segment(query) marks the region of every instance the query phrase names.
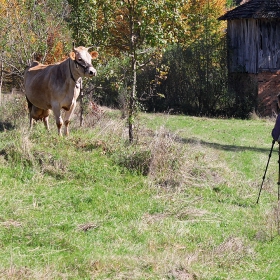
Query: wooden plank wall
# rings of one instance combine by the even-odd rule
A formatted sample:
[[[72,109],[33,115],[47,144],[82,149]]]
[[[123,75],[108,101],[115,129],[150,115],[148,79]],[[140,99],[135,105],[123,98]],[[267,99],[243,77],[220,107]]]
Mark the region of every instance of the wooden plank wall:
[[[264,19],[237,19],[233,20],[228,20],[228,27],[227,34],[228,32],[229,56],[229,72],[236,72],[257,73],[261,70],[276,70],[280,69],[280,19],[274,19],[270,20]]]
[[[229,40],[228,42],[229,56],[229,72],[239,72],[256,73],[258,63],[257,59],[258,45],[259,44],[258,25],[257,21],[253,19],[244,19],[240,20],[228,20],[228,28],[227,32]]]
[[[260,35],[259,56],[258,58],[259,62],[258,68],[261,70],[276,70],[280,69],[280,20],[262,20],[260,26],[260,32],[259,30]]]

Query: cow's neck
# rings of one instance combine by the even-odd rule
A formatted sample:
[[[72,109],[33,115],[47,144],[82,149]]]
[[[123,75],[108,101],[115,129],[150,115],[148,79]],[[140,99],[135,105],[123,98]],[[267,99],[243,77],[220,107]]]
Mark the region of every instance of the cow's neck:
[[[80,75],[76,80],[75,78],[72,71],[71,66],[71,59],[69,58],[68,57],[69,63],[70,76],[71,78],[75,83],[76,84],[80,82],[81,78]]]

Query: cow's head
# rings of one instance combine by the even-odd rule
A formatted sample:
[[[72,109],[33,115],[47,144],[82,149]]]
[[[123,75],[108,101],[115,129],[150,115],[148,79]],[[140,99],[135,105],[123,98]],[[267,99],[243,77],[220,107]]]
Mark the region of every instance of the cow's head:
[[[70,54],[70,58],[75,62],[77,69],[79,69],[79,71],[84,72],[82,76],[93,77],[91,76],[96,76],[96,70],[93,66],[91,62],[92,59],[96,59],[98,56],[98,52],[94,51],[90,52],[88,52],[89,48],[83,47],[81,46],[76,48],[74,47],[73,46],[73,50]]]

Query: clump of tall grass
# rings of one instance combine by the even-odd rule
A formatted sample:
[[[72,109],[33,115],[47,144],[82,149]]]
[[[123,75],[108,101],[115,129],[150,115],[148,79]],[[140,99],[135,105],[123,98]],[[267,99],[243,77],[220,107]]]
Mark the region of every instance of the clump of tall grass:
[[[13,136],[0,150],[0,155],[2,155],[7,162],[10,162],[14,164],[21,164],[24,166],[30,166],[34,165],[34,158],[31,152],[31,143],[27,137],[23,133],[19,133],[15,132],[14,134],[13,132]]]
[[[34,163],[34,158],[31,151],[32,145],[30,140],[29,142],[28,132],[28,128],[24,121],[28,122],[27,113],[26,101],[23,95],[10,95],[5,102],[1,104],[0,109],[0,131],[2,131],[1,136],[0,155],[8,162],[14,165],[18,164],[22,164],[24,166],[32,166]],[[14,130],[8,133],[9,130]]]
[[[0,106],[0,131],[7,130],[9,130],[13,128],[18,127],[22,124],[23,116],[27,116],[27,104],[24,95],[18,94],[13,95],[9,94],[5,99],[5,103],[3,100]]]
[[[178,137],[174,134],[170,132],[164,127],[160,127],[153,136],[150,140],[149,148],[151,152],[151,159],[149,169],[149,178],[159,186],[166,187],[177,187],[181,185],[181,181],[180,170],[183,164],[183,157],[185,150],[182,144],[178,141]]]

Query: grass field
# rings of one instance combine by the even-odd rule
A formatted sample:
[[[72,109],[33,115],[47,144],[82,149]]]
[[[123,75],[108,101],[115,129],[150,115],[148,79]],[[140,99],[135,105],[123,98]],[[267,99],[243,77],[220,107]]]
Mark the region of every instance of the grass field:
[[[21,98],[0,107],[0,279],[170,279],[186,280],[203,279],[207,280],[236,279],[280,279],[280,257],[279,216],[277,196],[278,164],[278,143],[274,148],[258,205],[256,202],[267,162],[272,140],[270,134],[274,124],[274,119],[237,120],[233,119],[215,119],[159,114],[141,114],[135,126],[136,142],[129,146],[125,121],[120,118],[120,112],[107,109],[99,120],[89,113],[86,117],[84,127],[79,127],[77,114],[74,119],[68,138],[58,137],[53,118],[50,133],[45,131],[42,123],[38,123],[30,133],[28,129],[28,118]]]

